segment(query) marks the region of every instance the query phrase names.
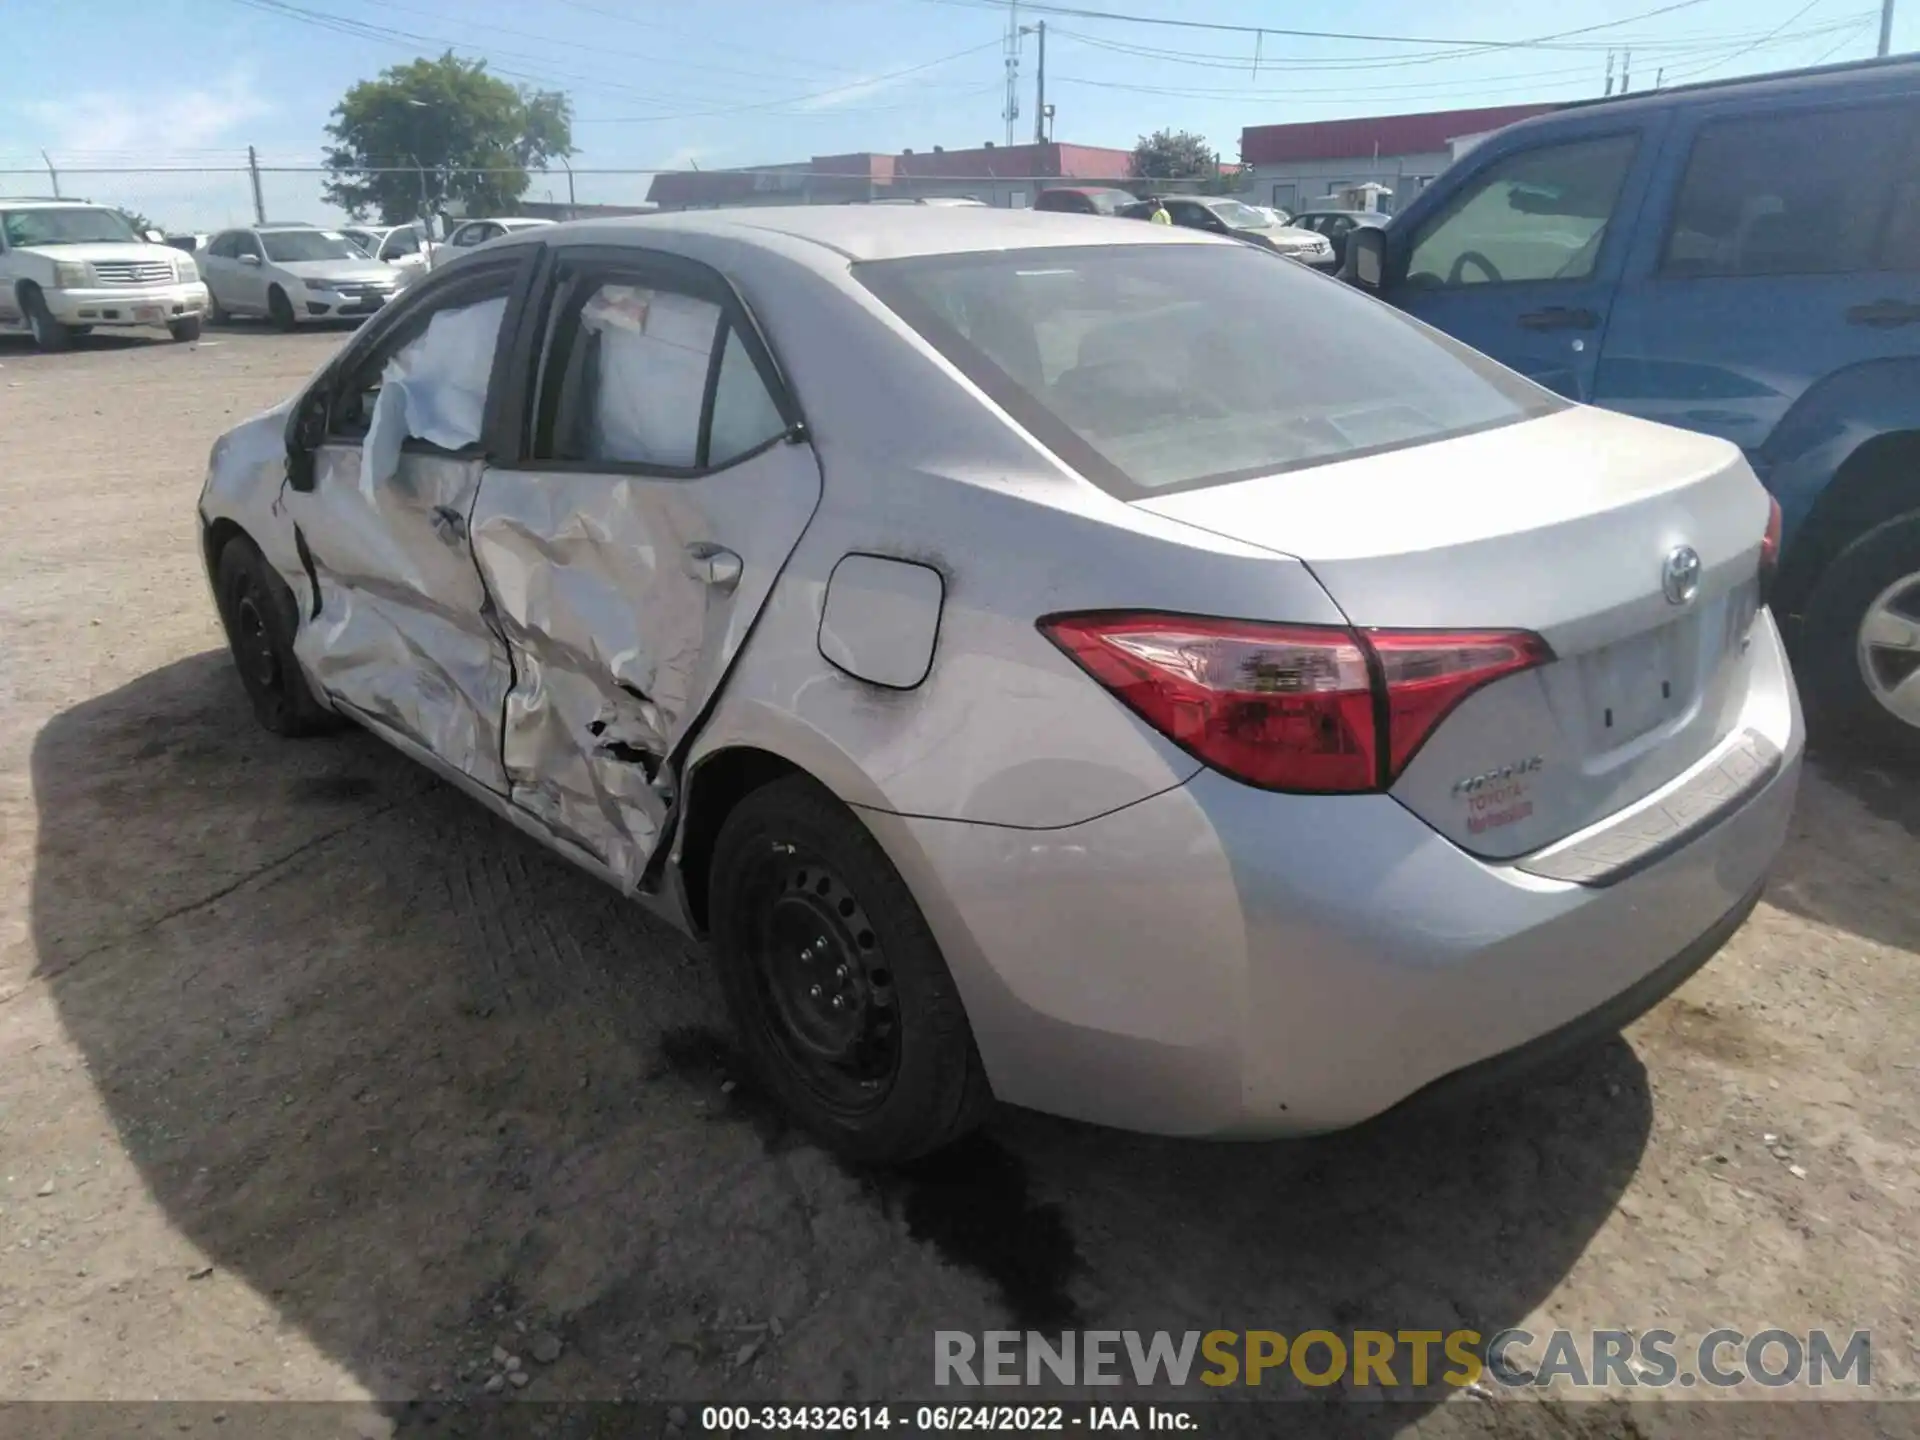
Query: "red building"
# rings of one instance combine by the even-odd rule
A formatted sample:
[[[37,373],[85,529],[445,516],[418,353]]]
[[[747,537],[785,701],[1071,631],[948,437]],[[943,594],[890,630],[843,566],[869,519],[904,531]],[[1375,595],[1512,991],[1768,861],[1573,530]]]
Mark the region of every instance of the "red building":
[[[648,199],[666,210],[739,205],[829,203],[923,196],[968,196],[996,206],[1030,205],[1039,191],[1054,183],[1121,183],[1130,173],[1130,151],[1054,142],[1005,146],[989,144],[965,150],[904,151],[894,154],[867,152],[813,157],[810,161],[740,169],[660,174],[651,183]]]
[[[1310,206],[1332,190],[1373,182],[1392,190],[1396,203],[1409,199],[1477,139],[1506,126],[1558,108],[1550,104],[1530,104],[1247,127],[1242,131],[1241,160],[1255,172],[1251,185],[1254,200],[1297,210]]]

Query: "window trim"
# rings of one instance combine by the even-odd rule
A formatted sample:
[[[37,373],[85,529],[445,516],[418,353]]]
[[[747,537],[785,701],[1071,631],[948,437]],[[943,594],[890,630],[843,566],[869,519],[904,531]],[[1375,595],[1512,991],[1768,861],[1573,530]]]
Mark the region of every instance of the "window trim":
[[[1423,240],[1485,190],[1481,178],[1514,158],[1549,150],[1626,137],[1634,141],[1623,168],[1614,211],[1606,221],[1606,232],[1589,273],[1579,277],[1555,277],[1490,281],[1470,286],[1442,285],[1415,289],[1416,294],[1491,293],[1523,286],[1592,284],[1603,271],[1606,257],[1631,240],[1630,227],[1616,225],[1630,194],[1636,170],[1647,150],[1648,133],[1644,125],[1624,124],[1615,127],[1545,138],[1534,144],[1512,148],[1488,157],[1486,163],[1469,174],[1408,239],[1389,287],[1396,292],[1409,288],[1413,255]]]
[[[931,350],[981,392],[1066,467],[1108,495],[1127,503],[1317,468],[1484,433],[1558,413],[1574,403],[1521,376],[1452,337],[1390,307],[1406,325],[1498,387],[1515,408],[1514,415],[1452,428],[1415,439],[1388,441],[1330,455],[1195,476],[1165,485],[1142,485],[1049,410],[1021,384],[904,285],[892,284],[890,277],[966,265],[990,266],[1021,257],[1045,257],[1060,262],[1114,250],[1111,245],[940,254],[854,263],[850,273]],[[1220,247],[1207,253],[1236,254],[1256,247]],[[1521,387],[1523,393],[1507,393],[1510,385]]]
[[[1676,177],[1665,196],[1667,211],[1649,277],[1654,283],[1687,283],[1712,280],[1748,280],[1823,279],[1870,273],[1886,273],[1881,261],[1893,212],[1893,195],[1891,189],[1881,196],[1881,210],[1868,251],[1869,264],[1855,269],[1771,271],[1756,273],[1722,271],[1682,274],[1669,270],[1670,249],[1680,219],[1680,203],[1700,141],[1708,132],[1724,127],[1780,120],[1797,121],[1843,113],[1876,110],[1892,110],[1904,136],[1896,136],[1896,145],[1911,156],[1920,151],[1920,99],[1912,94],[1876,95],[1871,97],[1782,109],[1744,108],[1704,115],[1693,126],[1676,169]]]
[[[515,348],[522,380],[506,398],[502,418],[503,445],[493,462],[495,468],[530,472],[693,481],[731,469],[783,443],[803,443],[807,438],[806,424],[775,355],[736,286],[719,270],[684,255],[638,247],[591,244],[548,248],[536,277]],[[534,455],[535,432],[550,361],[548,353],[557,308],[587,283],[634,283],[709,301],[719,309],[702,395],[695,466],[671,466],[645,462],[544,458]],[[717,465],[707,464],[714,401],[729,330],[737,333],[785,428],[765,441]]]

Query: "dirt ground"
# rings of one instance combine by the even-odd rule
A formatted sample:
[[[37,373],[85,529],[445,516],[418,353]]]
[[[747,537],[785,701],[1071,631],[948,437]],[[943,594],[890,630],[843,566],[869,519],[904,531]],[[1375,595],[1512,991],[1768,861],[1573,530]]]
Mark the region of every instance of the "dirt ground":
[[[1565,1078],[1520,1085],[1474,1111],[1306,1143],[1217,1146],[1126,1136],[1009,1111],[961,1153],[905,1177],[853,1175],[767,1117],[728,1076],[724,1020],[701,951],[363,735],[284,743],[255,729],[227,661],[197,560],[193,502],[216,433],[293,390],[341,339],[234,328],[194,346],[99,338],[62,357],[0,344],[0,1399],[351,1399],[374,1417],[484,1392],[498,1347],[526,1356],[526,1398],[928,1399],[934,1330],[1021,1326],[1164,1329],[1619,1327],[1872,1330],[1876,1393],[1920,1395],[1914,1324],[1920,1291],[1920,777],[1868,756],[1827,756],[1807,773],[1792,841],[1764,903],[1718,959],[1676,996]],[[1365,1433],[1511,1434],[1510,1407],[1456,1393],[1350,1426]]]

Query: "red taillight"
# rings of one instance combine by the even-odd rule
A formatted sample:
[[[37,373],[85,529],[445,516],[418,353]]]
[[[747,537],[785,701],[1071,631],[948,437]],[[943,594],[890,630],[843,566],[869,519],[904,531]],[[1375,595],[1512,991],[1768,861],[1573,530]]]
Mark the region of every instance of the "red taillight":
[[[1760,602],[1765,605],[1778,567],[1782,530],[1782,514],[1778,500],[1769,495],[1769,516],[1762,539],[1759,563],[1759,584]]]
[[[1473,691],[1505,675],[1551,660],[1545,641],[1526,632],[1354,630],[1336,626],[1301,626],[1147,613],[1102,613],[1050,617],[1039,624],[1042,632],[1153,727],[1213,768],[1262,788],[1315,793],[1367,792],[1388,786],[1448,711]]]

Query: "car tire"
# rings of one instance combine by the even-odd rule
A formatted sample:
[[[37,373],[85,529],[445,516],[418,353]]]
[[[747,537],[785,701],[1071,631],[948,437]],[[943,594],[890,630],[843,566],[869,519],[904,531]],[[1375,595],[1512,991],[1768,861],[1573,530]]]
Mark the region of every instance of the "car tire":
[[[284,291],[276,285],[270,289],[268,297],[268,307],[269,315],[276,328],[283,332],[291,332],[297,328],[297,316],[291,301]]]
[[[295,657],[293,644],[298,625],[295,598],[250,538],[236,536],[222,548],[215,566],[218,607],[231,653],[257,720],[268,732],[287,737],[313,735],[339,728],[339,720],[316,700]]]
[[[1853,541],[1826,568],[1803,609],[1795,659],[1803,697],[1817,732],[1851,737],[1920,754],[1920,677],[1897,696],[1892,691],[1901,679],[1920,673],[1920,510],[1879,524]]]
[[[946,1146],[976,1127],[991,1107],[991,1096],[958,991],[923,915],[883,850],[854,814],[809,777],[794,776],[753,791],[728,814],[715,843],[709,883],[712,942],[723,986],[749,1065],[766,1093],[825,1147],[859,1164],[894,1165]]]
[[[201,337],[203,328],[202,318],[196,314],[182,319],[168,322],[167,329],[173,341],[183,343],[197,342]]]
[[[207,323],[217,327],[229,325],[233,317],[221,304],[211,286],[208,286],[208,307],[206,315]]]
[[[36,285],[23,285],[19,293],[21,307],[37,349],[45,353],[58,353],[70,349],[74,338],[72,329],[56,320],[46,303],[44,296]]]

